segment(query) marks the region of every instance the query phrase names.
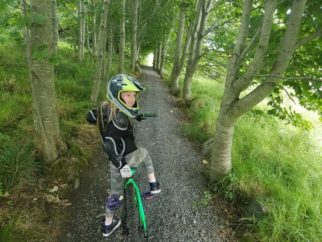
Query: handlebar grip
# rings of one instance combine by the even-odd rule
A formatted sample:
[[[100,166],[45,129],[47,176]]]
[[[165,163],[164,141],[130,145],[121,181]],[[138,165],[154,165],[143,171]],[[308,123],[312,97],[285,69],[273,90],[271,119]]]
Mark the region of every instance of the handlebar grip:
[[[141,113],[137,115],[144,118],[151,117],[158,117],[158,114],[156,113]]]

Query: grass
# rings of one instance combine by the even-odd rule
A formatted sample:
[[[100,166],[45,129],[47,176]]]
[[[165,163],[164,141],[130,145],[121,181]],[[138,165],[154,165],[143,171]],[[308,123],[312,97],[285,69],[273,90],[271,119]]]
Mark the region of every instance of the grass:
[[[35,176],[37,173],[38,165],[34,158],[33,151],[34,147],[30,145],[19,146],[21,145],[12,144],[11,146],[5,147],[1,150],[0,161],[0,174],[2,186],[4,190],[8,190],[14,186],[19,185],[19,183],[26,183],[35,181]]]
[[[266,217],[258,221],[259,233],[262,241],[318,241],[322,236],[320,228],[322,224],[321,222],[322,193],[320,188],[322,183],[321,158],[317,151],[307,138],[306,132],[291,129],[272,118],[265,115],[259,116],[250,114],[242,118],[236,126],[233,149],[234,171],[238,179],[235,189],[247,194],[248,197],[258,197],[269,212]]]
[[[238,223],[242,225],[242,221],[246,221],[242,228],[252,232],[251,238],[241,237],[241,240],[250,241],[320,241],[322,237],[322,192],[321,188],[322,184],[322,158],[316,145],[309,138],[309,133],[287,125],[276,118],[268,115],[258,108],[241,117],[235,128],[232,153],[233,157],[233,172],[217,184],[217,191],[227,200],[238,206],[245,205],[252,199],[256,199],[267,211],[265,216],[256,218],[244,213]],[[193,104],[185,110],[189,119],[183,126],[184,133],[192,139],[203,142],[214,136],[215,122],[220,105],[220,101],[223,91],[223,84],[195,75],[193,85]],[[246,206],[240,209],[246,210]],[[182,85],[182,78],[180,84]]]

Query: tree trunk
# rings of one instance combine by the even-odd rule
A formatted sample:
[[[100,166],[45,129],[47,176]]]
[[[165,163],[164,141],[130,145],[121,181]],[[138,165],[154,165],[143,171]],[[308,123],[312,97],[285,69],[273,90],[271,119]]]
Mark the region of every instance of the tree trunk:
[[[163,67],[165,62],[167,51],[167,47],[168,39],[170,35],[171,34],[169,34],[166,39],[162,42],[161,47],[161,53],[160,68],[160,75],[162,79],[163,77]]]
[[[94,106],[95,105],[97,104],[98,96],[99,96],[100,84],[102,79],[103,65],[104,59],[103,61],[104,56],[104,52],[106,48],[106,30],[107,20],[108,14],[109,0],[104,0],[103,9],[99,30],[98,37],[98,44],[97,57],[94,76],[94,83],[91,96],[91,102]]]
[[[160,70],[161,72],[161,65],[162,53],[161,55],[162,51],[162,44],[160,43],[158,47],[157,62],[157,71],[161,76]]]
[[[36,16],[38,17],[32,19],[30,34],[31,34],[30,45],[31,55],[30,66],[33,102],[34,122],[36,134],[36,142],[46,161],[52,161],[58,158],[59,154],[66,150],[66,146],[61,137],[60,132],[56,104],[56,97],[54,79],[54,66],[50,62],[53,50],[52,13],[52,0],[31,0],[31,16]],[[38,16],[43,16],[44,20],[39,23]],[[39,52],[40,50],[43,56],[39,59]]]
[[[266,57],[273,20],[273,16],[276,9],[277,0],[266,1],[261,32],[256,49],[251,62],[242,74],[239,71],[243,57],[247,54],[243,53],[245,49],[247,36],[249,32],[250,20],[252,5],[252,0],[244,1],[242,18],[238,36],[236,42],[228,67],[226,78],[225,88],[218,119],[217,118],[214,144],[210,166],[210,177],[212,181],[219,179],[229,173],[231,169],[231,150],[233,134],[233,127],[236,120],[242,115],[249,111],[257,104],[273,91],[279,76],[287,69],[289,62],[293,55],[298,38],[301,21],[305,7],[306,0],[293,1],[285,32],[281,39],[280,45],[275,50],[278,54],[271,70],[271,75],[254,89],[246,95],[240,98],[241,92],[249,87],[255,75],[260,71],[263,66],[263,61]]]
[[[97,13],[95,1],[96,0],[92,0],[93,14],[93,29],[92,33],[93,45],[93,55],[96,56],[97,52],[97,25],[96,27],[97,23],[96,24],[97,17]]]
[[[141,48],[140,44],[141,46],[140,41],[137,46],[136,61],[135,66],[136,64],[136,71],[141,72],[142,71],[141,68],[139,60],[140,50],[140,46]]]
[[[57,7],[57,2],[56,0],[52,0],[52,16],[53,34],[53,54],[56,55],[57,53],[58,42],[59,38],[58,27]]]
[[[108,45],[108,49],[107,66],[106,79],[109,79],[111,64],[112,64],[113,50],[113,29],[111,25],[110,24],[109,32]]]
[[[104,80],[108,80],[109,72],[110,67],[112,59],[111,58],[112,52],[111,54],[113,44],[111,41],[113,40],[111,39],[112,33],[112,28],[111,24],[107,23],[106,26],[106,35],[105,39],[106,39],[105,43],[105,47],[107,43],[106,43],[108,39],[108,51],[105,50],[104,52],[103,65],[103,70],[102,79]]]
[[[158,57],[157,59],[158,52],[157,48],[155,48],[153,54],[153,70],[157,70],[157,61]]]
[[[133,0],[133,6],[132,13],[133,11],[132,24],[132,42],[131,47],[132,45],[131,58],[131,69],[133,72],[136,71],[136,63],[138,59],[137,48],[138,50],[137,41],[137,33],[138,25],[137,27],[138,19],[138,0]]]
[[[84,54],[85,30],[84,10],[84,0],[79,0],[78,3],[78,15],[79,31],[78,48],[78,58],[80,62],[82,62],[84,58]]]
[[[27,23],[23,31],[24,40],[26,44],[25,56],[27,65],[28,65],[29,74],[29,78],[31,81],[31,52],[30,47],[31,49],[30,38],[30,24]],[[28,6],[26,0],[22,0],[21,2],[22,12],[23,15],[26,19],[31,17],[28,15],[29,9],[28,11]]]
[[[90,55],[92,56],[93,54],[90,42],[90,36],[89,31],[90,33],[89,28],[89,21],[86,21],[85,24],[85,29],[86,43],[87,49]]]
[[[199,0],[197,9],[198,13],[196,17],[194,28],[191,35],[191,49],[187,65],[184,79],[183,96],[184,101],[188,104],[191,102],[192,98],[191,85],[192,87],[192,79],[198,64],[198,62],[201,56],[201,47],[204,36],[205,28],[210,11],[212,0]]]
[[[221,113],[218,117],[216,124],[216,132],[214,137],[213,146],[211,157],[212,157],[210,169],[210,177],[212,178],[219,179],[224,175],[229,173],[231,169],[232,165],[230,161],[231,161],[231,152],[232,142],[234,127],[234,122],[226,118],[225,115]]]
[[[124,61],[125,43],[125,4],[126,0],[122,0],[120,1],[121,7],[120,5],[121,11],[120,29],[120,38],[119,55],[119,61],[118,72],[120,73],[124,73]]]
[[[179,19],[178,30],[176,42],[176,46],[175,50],[174,57],[173,65],[170,78],[170,86],[171,84],[170,90],[173,95],[177,96],[179,92],[179,74],[180,76],[179,68],[180,58],[180,54],[182,47],[182,42],[184,31],[185,13],[183,8],[180,8]]]

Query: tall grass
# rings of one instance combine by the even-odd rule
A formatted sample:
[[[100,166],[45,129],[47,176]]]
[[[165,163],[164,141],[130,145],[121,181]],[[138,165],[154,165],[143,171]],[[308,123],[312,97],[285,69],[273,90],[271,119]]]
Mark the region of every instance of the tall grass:
[[[187,115],[191,119],[191,123],[183,125],[183,130],[187,136],[196,139],[200,142],[204,142],[214,134],[215,128],[214,122],[217,117],[221,101],[220,97],[221,97],[223,92],[223,88],[222,84],[214,80],[209,79],[196,75],[192,86],[193,94],[193,101],[191,105],[186,111]],[[180,78],[180,83],[184,82]]]
[[[267,216],[258,221],[259,231],[262,241],[318,241],[322,236],[321,224],[322,193],[321,189],[322,181],[321,157],[312,143],[308,140],[305,132],[288,127],[272,118],[266,115],[259,115],[249,114],[241,118],[236,127],[235,132],[233,149],[234,171],[238,179],[238,183],[236,189],[245,193],[250,197],[257,197],[269,211]]]
[[[29,183],[34,181],[38,170],[38,163],[34,158],[33,151],[34,147],[30,144],[24,145],[13,144],[7,147],[3,147],[0,151],[1,151],[0,158],[0,181],[2,185],[2,188],[6,191],[16,185]]]
[[[260,218],[248,218],[256,222],[252,224],[252,229],[255,233],[254,238],[260,241],[322,241],[322,216],[321,212],[322,206],[322,162],[321,155],[315,145],[309,139],[308,133],[287,125],[281,121],[264,113],[256,107],[254,110],[242,116],[236,124],[235,128],[232,153],[233,157],[233,170],[230,176],[221,181],[222,189],[225,198],[232,200],[240,199],[240,197],[257,199],[267,211],[267,215]],[[185,124],[183,129],[186,135],[199,141],[203,142],[214,135],[215,123],[219,108],[223,89],[223,85],[217,82],[196,76],[193,85],[193,94],[194,100],[191,106],[186,111],[191,120],[189,124]]]

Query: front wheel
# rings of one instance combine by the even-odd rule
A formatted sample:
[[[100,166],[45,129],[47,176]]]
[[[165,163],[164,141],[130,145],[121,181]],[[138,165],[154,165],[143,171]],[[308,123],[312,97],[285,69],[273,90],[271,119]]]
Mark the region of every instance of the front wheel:
[[[148,235],[147,231],[144,231],[144,229],[140,221],[140,220],[135,193],[132,185],[129,185],[127,189],[124,190],[124,202],[123,204],[122,215],[123,233],[126,237],[126,241],[148,241]]]

